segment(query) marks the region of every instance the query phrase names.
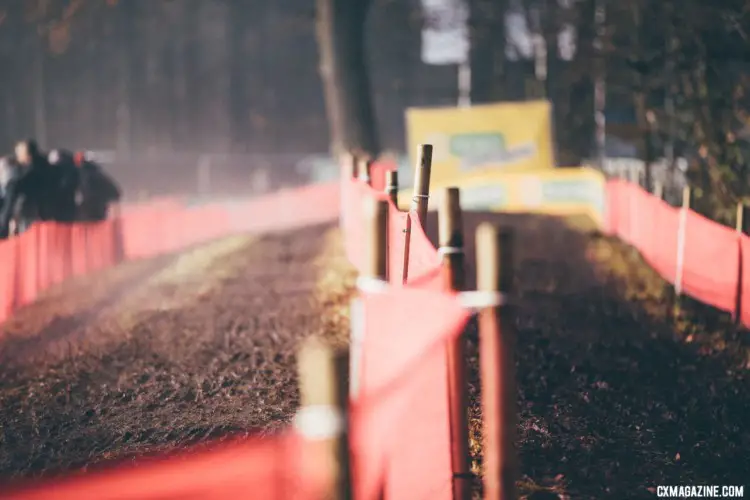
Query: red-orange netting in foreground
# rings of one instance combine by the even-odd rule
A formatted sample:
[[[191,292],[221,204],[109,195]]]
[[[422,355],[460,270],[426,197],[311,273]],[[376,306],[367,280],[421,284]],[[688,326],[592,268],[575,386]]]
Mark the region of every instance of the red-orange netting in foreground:
[[[363,356],[359,365],[360,389],[352,403],[351,426],[355,489],[360,500],[376,499],[382,490],[390,500],[451,499],[451,478],[447,386],[446,341],[460,334],[469,316],[454,293],[443,291],[437,253],[415,214],[400,212],[389,203],[389,289],[362,296],[364,320]],[[384,194],[344,175],[341,183],[309,187],[228,205],[218,204],[188,208],[174,201],[129,207],[116,219],[98,224],[76,225],[38,224],[22,236],[0,242],[0,322],[19,306],[34,300],[43,289],[74,275],[109,267],[121,261],[172,252],[206,240],[245,231],[264,231],[308,225],[340,217],[347,256],[358,270],[364,265],[366,237],[363,208],[366,198],[386,199]],[[292,434],[223,445],[191,454],[47,483],[24,490],[2,490],[0,499],[118,500],[275,498],[316,498],[326,486],[325,465],[315,444]],[[721,309],[734,311],[739,283],[750,283],[750,239],[688,211],[675,209],[633,185],[620,181],[610,181],[607,186],[607,231],[638,248],[648,262],[669,282],[680,284],[684,292]],[[741,318],[750,325],[750,294],[742,294]],[[380,179],[386,169],[375,169],[372,174]]]
[[[386,498],[452,499],[447,364],[445,346],[447,341],[460,335],[469,317],[454,294],[407,288],[395,288],[385,293],[366,294],[364,298],[365,330],[363,354],[360,366],[360,391],[354,405],[353,420],[353,446],[358,467],[358,498],[376,498],[378,481],[384,479]]]
[[[459,334],[468,318],[454,294],[441,292],[434,279],[439,271],[436,253],[414,215],[401,213],[390,203],[389,260],[394,289],[365,298],[365,347],[360,397],[354,402],[351,421],[355,487],[361,499],[376,498],[384,484],[389,498],[450,498],[451,481],[445,341]],[[344,179],[342,187],[329,185],[286,192],[225,207],[217,205],[186,209],[171,203],[130,207],[115,221],[85,225],[39,224],[20,237],[1,243],[0,252],[19,272],[2,267],[0,286],[7,293],[2,303],[8,313],[21,304],[34,300],[40,291],[70,276],[111,266],[123,260],[157,255],[234,232],[283,228],[328,220],[338,214],[339,192],[344,206],[341,212],[347,253],[358,268],[364,253],[363,202],[367,197],[386,199],[384,195],[359,182]],[[235,444],[130,468],[92,474],[1,494],[0,498],[119,499],[228,498],[308,498],[319,493],[325,482],[320,461],[310,455],[315,446],[293,435]],[[404,276],[407,247],[410,287],[400,288]],[[414,315],[412,311],[430,311],[429,321]]]
[[[437,253],[414,214],[402,213],[389,203],[389,271],[394,289],[364,297],[365,333],[360,395],[353,403],[351,418],[355,489],[361,499],[376,499],[382,487],[390,499],[450,499],[451,481],[445,341],[460,334],[468,316],[454,294],[441,291]],[[112,266],[120,260],[151,256],[180,249],[198,242],[239,231],[266,230],[318,222],[336,216],[341,192],[341,213],[347,253],[355,267],[361,268],[364,253],[364,200],[369,197],[385,200],[385,195],[360,182],[344,179],[340,187],[329,185],[282,193],[225,207],[215,205],[188,209],[164,202],[151,209],[146,205],[129,208],[117,222],[70,226],[42,223],[20,237],[0,244],[0,252],[22,272],[9,272],[5,266],[0,283],[10,298],[2,303],[7,311],[34,299],[41,290],[72,275]],[[118,499],[227,498],[304,498],[320,492],[325,479],[319,461],[310,456],[313,445],[292,435],[273,439],[235,444],[145,465],[88,475],[13,493],[4,493],[0,498]],[[408,288],[401,287],[406,270],[408,260]]]
[[[275,500],[287,499],[314,500],[320,498],[326,487],[325,465],[318,457],[315,445],[293,434],[263,440],[259,439],[218,446],[183,458],[177,457],[166,458],[136,467],[131,466],[109,471],[104,471],[58,481],[46,482],[33,488],[0,492],[0,500],[221,500],[252,498]]]
[[[387,499],[452,499],[452,482],[446,342],[461,333],[468,319],[468,314],[454,293],[443,291],[437,251],[428,239],[415,213],[402,213],[389,202],[389,271],[392,288],[384,292],[366,293],[363,298],[364,336],[358,378],[360,382],[352,416],[356,488],[357,498],[376,500],[382,487]],[[367,243],[363,210],[367,198],[384,200],[383,194],[356,180],[348,179],[344,172],[342,193],[347,254],[361,271]],[[402,287],[404,262],[408,262],[407,287]]]

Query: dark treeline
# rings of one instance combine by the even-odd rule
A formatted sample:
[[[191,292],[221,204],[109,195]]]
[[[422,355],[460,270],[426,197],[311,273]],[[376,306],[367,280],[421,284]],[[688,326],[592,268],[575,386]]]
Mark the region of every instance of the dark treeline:
[[[325,128],[318,124],[323,111],[316,68],[316,50],[311,30],[312,11],[299,1],[254,2],[251,10],[243,2],[187,0],[176,1],[130,0],[116,3],[88,0],[60,29],[55,26],[64,15],[59,8],[74,2],[51,2],[48,12],[33,12],[26,2],[9,1],[6,20],[0,28],[4,74],[2,81],[3,107],[7,110],[1,140],[5,143],[24,135],[37,135],[42,143],[110,150],[123,154],[134,151],[196,151],[222,153],[297,151],[305,152],[325,150]]]
[[[120,163],[153,156],[152,170],[161,169],[166,183],[180,163],[194,171],[198,153],[241,155],[235,162],[243,163],[242,155],[302,155],[328,152],[329,138],[316,43],[314,2],[299,0],[248,1],[216,0],[0,0],[0,64],[3,74],[0,84],[0,143],[8,148],[21,137],[36,137],[42,146],[116,151]],[[404,110],[410,106],[454,105],[457,99],[457,70],[455,66],[429,66],[420,62],[422,15],[419,0],[379,0],[372,3],[367,16],[366,41],[380,149],[405,151]],[[473,93],[475,101],[512,100],[545,96],[528,85],[534,80],[532,60],[505,61],[504,2],[472,2],[473,54]],[[590,152],[592,132],[591,85],[587,80],[571,93],[555,94],[558,124],[571,106],[586,110],[576,115],[576,134],[559,134],[564,162],[574,163]]]
[[[234,155],[237,171],[250,170],[247,155],[305,155],[328,152],[331,141],[319,65],[314,1],[297,0],[0,0],[0,143],[9,148],[19,137],[36,136],[42,146],[114,150],[125,163],[143,165],[133,160],[150,154],[154,159],[149,171],[161,170],[169,180],[180,167],[195,170],[197,154]],[[467,0],[470,8],[472,80],[472,100],[476,103],[546,97],[553,102],[558,163],[572,166],[595,154],[594,81],[606,82],[607,132],[634,142],[642,159],[649,160],[675,153],[691,159],[690,178],[697,187],[694,200],[703,212],[721,217],[739,199],[750,195],[747,94],[750,21],[744,0]],[[454,105],[458,99],[456,66],[428,66],[420,61],[423,17],[419,0],[350,0],[366,5],[365,44],[372,92],[377,150],[405,151],[404,110],[410,106]],[[519,21],[526,33],[538,33],[545,50],[546,79],[536,78],[534,55],[516,46]],[[575,46],[572,57],[563,57],[559,36],[567,31]],[[295,161],[266,161],[274,171],[290,172]],[[597,10],[606,14],[597,26]]]
[[[118,176],[128,187],[148,185],[151,191],[194,189],[199,154],[227,155],[214,178],[233,188],[245,181],[247,171],[260,164],[271,168],[271,188],[302,182],[293,166],[305,155],[329,152],[329,136],[315,39],[315,3],[303,0],[0,0],[0,110],[0,144],[6,152],[21,137],[36,137],[43,148],[60,147],[116,151]],[[407,106],[453,104],[456,99],[456,68],[427,66],[420,62],[420,2],[379,2],[368,17],[368,46],[379,132],[384,149],[405,151],[404,110]],[[184,179],[175,178],[180,168],[188,171]]]
[[[121,155],[151,151],[234,153],[315,153],[328,151],[328,138],[314,29],[314,4],[300,0],[246,1],[167,0],[85,1],[6,0],[0,3],[4,16],[0,29],[0,52],[2,75],[0,82],[0,105],[5,112],[0,118],[0,144],[9,145],[20,137],[37,136],[41,144],[117,151]],[[403,110],[408,105],[453,103],[455,99],[455,68],[427,67],[419,62],[420,19],[417,2],[385,2],[373,11],[370,21],[372,36],[369,41],[379,128],[386,148],[404,149]]]

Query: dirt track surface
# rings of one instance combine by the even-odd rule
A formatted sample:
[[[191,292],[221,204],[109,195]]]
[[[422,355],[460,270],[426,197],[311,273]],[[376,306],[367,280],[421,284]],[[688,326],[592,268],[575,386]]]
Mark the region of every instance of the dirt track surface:
[[[99,277],[68,285],[17,315],[5,328],[17,338],[0,345],[0,476],[48,473],[95,464],[102,460],[171,449],[225,435],[277,429],[289,421],[297,401],[293,351],[298,340],[308,334],[329,335],[346,342],[346,307],[353,283],[334,229],[327,226],[268,237],[220,242],[192,253],[128,265]],[[516,228],[516,282],[520,303],[517,313],[518,345],[520,491],[530,498],[653,498],[655,485],[746,484],[750,467],[750,387],[744,367],[748,337],[727,333],[725,321],[711,312],[669,324],[662,317],[661,282],[625,247],[607,239],[586,237],[555,219],[536,216],[491,217],[466,216],[467,254],[473,257],[472,236],[479,220],[490,220]],[[481,467],[477,332],[470,326],[471,421],[475,472]],[[32,361],[29,356],[41,350],[46,358]]]
[[[181,254],[132,264],[60,287],[21,312],[4,328],[7,338],[0,347],[0,477],[51,474],[88,466],[104,460],[128,458],[231,435],[274,431],[288,423],[298,403],[294,354],[299,340],[309,335],[324,335],[340,342],[348,330],[343,307],[347,302],[342,280],[349,270],[339,252],[332,226],[323,226],[258,238],[234,237]],[[331,270],[337,271],[335,283],[331,283]]]
[[[662,281],[630,249],[612,239],[586,235],[553,217],[522,215],[507,216],[467,215],[465,219],[469,279],[474,282],[473,235],[479,222],[488,220],[515,229],[516,291],[520,299],[516,315],[519,424],[520,492],[529,498],[616,499],[655,498],[656,485],[745,485],[745,496],[750,492],[750,382],[745,364],[750,347],[750,334],[728,332],[726,319],[708,310],[672,324],[665,321]],[[476,328],[470,327],[471,422],[475,473],[481,465],[481,418]],[[428,232],[434,233],[437,221],[430,219]]]

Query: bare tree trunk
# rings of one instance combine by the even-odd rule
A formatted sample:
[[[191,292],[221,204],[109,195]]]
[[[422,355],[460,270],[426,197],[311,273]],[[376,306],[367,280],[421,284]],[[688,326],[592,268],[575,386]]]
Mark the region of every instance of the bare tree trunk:
[[[199,21],[204,36],[212,37],[217,43],[204,43],[206,58],[214,72],[213,81],[206,85],[207,89],[204,115],[201,120],[207,139],[205,149],[213,152],[227,154],[232,150],[232,124],[230,97],[231,69],[230,65],[231,49],[229,45],[230,29],[228,22],[228,10],[232,9],[233,3],[200,1],[204,10]]]
[[[553,145],[556,164],[560,165],[561,158],[568,159],[571,155],[564,151],[567,141],[564,136],[564,120],[567,115],[564,94],[568,87],[561,87],[565,77],[564,66],[560,56],[559,35],[563,26],[562,18],[563,10],[560,6],[558,0],[546,0],[542,3],[541,14],[541,29],[545,47],[545,59],[544,63],[546,71],[544,78],[544,96],[552,104],[551,119],[554,138]]]
[[[561,62],[559,52],[559,41],[558,37],[562,26],[561,18],[562,11],[557,0],[543,0],[541,11],[541,28],[546,50],[546,57],[545,94],[547,98],[555,104],[557,101],[557,88],[556,83],[559,83],[561,79]],[[559,126],[556,120],[554,121],[555,127]]]
[[[4,104],[6,109],[6,130],[3,139],[6,143],[11,143],[16,138],[17,130],[17,112],[14,101],[10,94],[10,90],[8,90]]]
[[[41,147],[47,147],[47,105],[46,107],[45,62],[46,55],[45,38],[40,37],[38,34],[34,33],[30,36],[34,37],[33,76],[34,112],[34,122],[35,138]]]
[[[161,136],[160,131],[163,127],[160,119],[161,103],[158,86],[160,69],[159,54],[161,50],[161,44],[156,40],[155,32],[158,28],[158,23],[155,12],[156,3],[144,5],[144,29],[139,38],[144,56],[145,73],[142,98],[144,112],[139,125],[143,130],[141,148],[149,154],[156,149],[161,142]]]
[[[18,80],[19,76],[24,74],[17,70],[20,61],[18,51],[9,51],[6,59],[2,61],[3,66],[7,71],[3,78],[4,82],[3,89],[3,100],[2,104],[5,108],[4,117],[4,132],[0,140],[3,140],[5,144],[11,144],[18,139],[19,127],[19,119],[18,106],[16,102],[21,97]],[[20,30],[21,23],[7,23],[2,33],[0,42],[7,46],[11,46],[13,42],[17,42],[23,39]],[[19,15],[16,10],[21,6],[16,6],[15,10],[9,9],[6,15],[15,17]]]
[[[470,55],[472,74],[472,101],[477,104],[500,101],[506,98],[507,93],[505,76],[507,68],[505,57],[506,37],[505,17],[507,9],[507,0],[470,0],[470,38],[471,42]]]
[[[246,143],[248,108],[244,98],[246,83],[243,58],[244,50],[244,37],[246,26],[243,14],[246,10],[239,2],[230,2],[227,6],[227,33],[226,37],[227,49],[228,83],[229,87],[228,104],[228,111],[231,139],[230,146],[233,151],[244,149],[244,144]]]
[[[651,190],[651,168],[655,159],[652,144],[655,122],[648,108],[648,90],[645,76],[637,69],[634,74],[633,97],[633,103],[641,139],[641,157],[644,162],[644,189]],[[644,14],[642,8],[635,3],[630,6],[633,18],[634,32],[634,46],[637,59],[640,63],[646,50],[644,45],[645,41],[641,35],[644,25],[643,18]]]
[[[638,90],[634,92],[634,104],[641,137],[641,156],[644,162],[644,172],[643,187],[648,190],[651,190],[652,166],[656,159],[656,152],[654,147],[655,123],[653,118],[646,104],[646,93],[642,90]]]
[[[365,23],[370,4],[370,0],[316,0],[317,12],[317,35],[320,57],[320,70],[323,86],[329,124],[332,155],[337,156],[344,151],[360,149],[375,156],[380,152],[365,50]]]
[[[189,119],[188,109],[189,105],[188,92],[188,73],[189,47],[190,39],[193,35],[188,28],[189,24],[188,19],[190,6],[183,1],[176,6],[178,10],[177,16],[180,21],[177,36],[177,46],[174,52],[174,87],[175,93],[174,122],[175,145],[178,150],[190,149],[190,142],[188,137]]]
[[[184,59],[186,103],[183,115],[186,120],[186,139],[193,150],[202,151],[203,147],[199,138],[203,136],[198,125],[202,117],[199,104],[200,98],[198,94],[199,85],[201,85],[199,71],[201,64],[199,47],[201,42],[198,21],[202,13],[200,7],[204,4],[199,0],[185,0],[186,3],[182,27],[185,34]]]
[[[584,0],[575,4],[572,22],[576,32],[575,52],[565,74],[566,118],[559,138],[564,147],[560,159],[561,165],[580,165],[585,158],[596,157],[597,162],[601,160],[596,141],[604,139],[603,129],[599,131],[603,137],[596,138],[597,106],[594,99],[596,79],[603,85],[605,76],[602,57],[596,43],[596,0]]]
[[[132,43],[136,40],[135,31],[136,2],[121,2],[121,9],[118,13],[120,30],[117,42],[119,46],[119,79],[117,115],[116,151],[119,158],[126,162],[131,158],[133,147],[133,53]]]

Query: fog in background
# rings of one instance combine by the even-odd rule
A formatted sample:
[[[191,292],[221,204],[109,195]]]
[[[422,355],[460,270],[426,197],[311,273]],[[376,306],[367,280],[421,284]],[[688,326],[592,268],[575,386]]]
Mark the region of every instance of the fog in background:
[[[296,185],[331,174],[313,167],[324,165],[329,143],[315,35],[314,2],[307,0],[240,1],[222,0],[8,0],[0,1],[4,21],[0,25],[0,53],[3,75],[0,81],[0,143],[8,152],[16,140],[35,136],[42,147],[96,150],[125,186],[129,194],[144,189],[151,193],[209,191],[234,192],[253,184],[260,190]],[[424,14],[419,0],[376,0],[368,17],[368,46],[379,133],[384,149],[403,154],[405,150],[404,110],[410,106],[455,105],[457,98],[457,66],[426,65],[420,60]],[[528,77],[534,73],[525,16],[511,5],[507,17],[509,78],[505,99],[527,98]],[[475,54],[485,73],[475,71],[474,94],[492,99],[487,76],[492,74],[492,44],[504,37],[502,26]],[[560,31],[565,53],[570,51],[570,27]],[[490,17],[482,22],[485,29],[504,21]],[[268,173],[252,173],[261,168]]]
[[[0,26],[0,57],[3,73],[0,82],[0,143],[9,153],[15,140],[35,136],[43,148],[63,147],[98,151],[127,189],[177,193],[196,191],[201,175],[199,165],[211,164],[210,189],[217,192],[238,191],[254,180],[262,190],[308,182],[309,168],[328,152],[328,132],[318,67],[313,1],[304,0],[227,1],[217,0],[160,0],[34,2],[0,1],[5,20]],[[386,148],[404,151],[404,107],[454,103],[456,90],[455,69],[422,65],[419,60],[421,22],[418,2],[382,2],[374,8],[370,19],[374,35],[370,43],[379,127]],[[254,175],[253,169],[268,169],[268,174]]]
[[[328,179],[335,174],[328,154],[329,136],[319,69],[315,27],[315,1],[301,0],[0,0],[0,143],[9,153],[15,140],[35,136],[44,150],[59,147],[93,150],[123,184],[127,196],[208,193],[227,195],[261,192]],[[470,45],[471,101],[477,103],[545,98],[552,100],[556,157],[560,165],[578,165],[606,150],[606,157],[644,157],[644,138],[655,134],[641,122],[649,106],[659,117],[659,134],[666,135],[670,115],[664,103],[664,81],[657,69],[665,66],[645,49],[661,46],[667,28],[651,29],[649,9],[661,6],[673,16],[679,13],[667,5],[643,0],[609,4],[613,11],[606,17],[608,42],[605,96],[606,137],[598,143],[595,115],[596,52],[595,0],[372,0],[367,20],[366,40],[379,140],[384,151],[394,153],[406,168],[404,114],[407,107],[456,105],[459,97],[459,67],[455,64],[424,64],[427,42],[442,37],[450,44]],[[670,146],[673,155],[698,147],[690,136],[696,110],[704,103],[691,103],[672,135],[684,137]],[[678,32],[688,56],[692,36]],[[707,17],[698,10],[686,20],[697,23]],[[716,19],[724,19],[722,11],[714,11]],[[734,25],[719,24],[725,32]],[[734,40],[712,37],[722,43]],[[716,96],[727,94],[717,87]]]

